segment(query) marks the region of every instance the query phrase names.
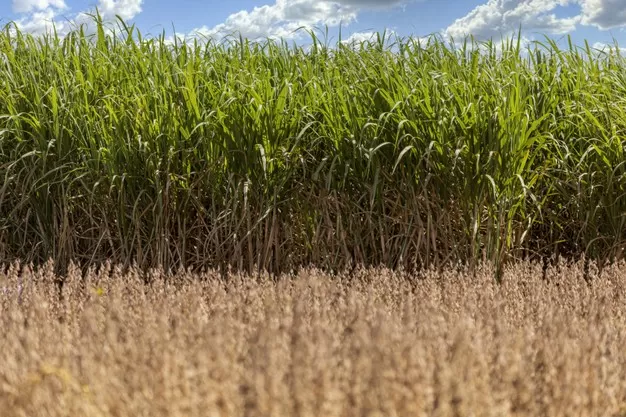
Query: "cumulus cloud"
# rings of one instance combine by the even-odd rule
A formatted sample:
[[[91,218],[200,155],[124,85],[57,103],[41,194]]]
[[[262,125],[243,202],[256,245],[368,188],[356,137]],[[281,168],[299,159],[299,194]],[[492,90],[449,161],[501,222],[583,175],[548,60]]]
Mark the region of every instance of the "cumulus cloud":
[[[467,15],[457,20],[443,32],[447,37],[462,38],[469,34],[479,39],[485,39],[508,35],[519,29],[520,24],[524,30],[535,30],[543,33],[558,34],[566,33],[575,30],[577,24],[580,20],[579,16],[564,18],[558,18],[553,11],[560,6],[566,6],[573,1],[570,0],[490,0],[486,3],[478,6]]]
[[[618,47],[617,45],[613,44],[608,44],[601,42],[595,42],[592,47],[597,50],[600,51],[609,53],[612,52],[618,52],[618,48],[620,53],[621,54],[626,54],[626,48],[622,47]]]
[[[297,37],[296,31],[300,28],[310,29],[316,26],[337,26],[341,23],[348,24],[355,21],[359,12],[368,9],[390,8],[400,6],[414,0],[290,0],[276,0],[275,4],[256,7],[250,11],[243,10],[229,16],[224,23],[211,27],[204,26],[192,31],[192,36],[197,35],[213,38],[222,38],[223,36],[236,33],[252,39],[263,38],[280,38],[291,39]]]
[[[141,12],[143,0],[99,0],[97,7],[101,14],[105,18],[112,18],[118,15],[126,20],[131,19]]]
[[[143,0],[98,0],[97,8],[104,22],[109,22],[114,20],[118,16],[125,20],[130,20],[140,13],[141,13]],[[95,30],[95,24],[92,16],[95,14],[95,8],[93,11],[81,12],[69,21],[68,27],[76,28],[82,26],[89,33],[93,33]]]
[[[575,30],[578,24],[594,26],[600,29],[606,29],[626,26],[626,0],[489,0],[485,3],[478,6],[465,16],[457,20],[444,31],[445,35],[457,38],[462,38],[470,34],[480,39],[485,39],[509,35],[517,30],[521,26],[524,31],[535,31],[548,34],[564,34]],[[559,7],[564,7],[570,5],[577,6],[579,14],[569,17],[557,17],[555,10]]]
[[[352,34],[351,35],[348,39],[343,40],[342,43],[349,44],[359,44],[366,41],[371,41],[375,40],[376,32],[369,31],[367,32],[356,32]]]
[[[354,6],[360,8],[387,8],[405,4],[410,2],[410,0],[389,0],[385,1],[377,0],[336,0],[336,4],[337,3],[350,6]]]
[[[351,34],[348,38],[341,41],[342,45],[343,44],[354,46],[358,46],[364,42],[378,42],[377,35],[383,32],[366,31],[362,32],[356,32]],[[390,44],[399,36],[397,32],[388,28],[385,32],[385,43]]]
[[[442,32],[443,36],[461,39],[470,33],[480,40],[512,35],[521,26],[523,30],[548,34],[564,34],[575,30],[578,25],[592,26],[602,30],[614,28],[626,30],[626,0],[484,0],[483,4],[479,5],[466,15],[456,20]],[[245,37],[253,39],[269,37],[291,39],[298,38],[302,33],[298,29],[328,26],[347,25],[355,21],[361,11],[397,7],[424,0],[274,0],[274,3],[231,14],[223,23],[211,27],[203,26],[192,31],[187,37],[206,37],[218,39],[231,34],[241,34]],[[66,0],[12,0],[13,11],[22,17],[15,21],[22,30],[34,33],[43,33],[50,30],[54,23],[59,34],[81,24],[91,26],[93,22],[88,14],[95,12],[95,8],[81,11],[68,16]],[[113,20],[116,14],[128,21],[141,12],[144,0],[98,0],[94,3],[105,20]],[[575,16],[557,16],[557,8],[574,5]],[[365,40],[371,33],[363,32],[354,35],[353,40]]]
[[[586,25],[592,25],[602,29],[608,29],[626,26],[626,0],[581,0],[582,12],[582,23]]]
[[[192,32],[208,37],[217,38],[236,33],[252,39],[262,37],[291,38],[295,37],[294,31],[301,27],[309,28],[318,25],[336,26],[341,22],[352,22],[356,17],[357,7],[350,5],[342,4],[337,2],[306,0],[277,0],[275,4],[256,7],[250,11],[243,10],[231,15],[222,23],[210,28],[204,26]]]
[[[35,11],[47,10],[53,8],[63,9],[67,7],[64,0],[13,0],[12,5],[13,11],[16,13],[29,13]]]
[[[61,36],[79,25],[86,25],[88,31],[93,25],[93,20],[88,14],[95,14],[95,9],[77,13],[72,16],[61,16],[62,12],[68,8],[63,0],[13,0],[13,8],[15,12],[26,16],[15,20],[21,31],[36,34],[42,34],[50,32],[54,27]],[[143,0],[98,0],[96,6],[104,20],[113,20],[117,14],[125,20],[131,19],[142,11]]]
[[[52,32],[53,28],[62,33],[64,32],[65,26],[63,22],[56,22],[55,19],[57,13],[53,8],[48,8],[44,10],[31,13],[27,18],[19,19],[16,23],[20,30],[23,32],[39,35]]]

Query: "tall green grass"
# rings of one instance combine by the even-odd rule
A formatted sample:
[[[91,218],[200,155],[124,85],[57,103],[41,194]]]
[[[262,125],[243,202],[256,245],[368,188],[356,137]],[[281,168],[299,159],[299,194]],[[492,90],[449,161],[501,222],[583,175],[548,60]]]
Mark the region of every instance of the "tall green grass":
[[[571,46],[564,50],[548,39],[523,49],[518,39],[496,43],[448,43],[435,37],[426,42],[411,38],[386,39],[383,33],[370,43],[329,45],[311,33],[310,45],[302,47],[277,41],[167,42],[165,36],[146,38],[122,21],[112,33],[99,21],[94,36],[79,29],[65,36],[33,37],[7,25],[0,35],[0,259],[40,263],[52,257],[61,266],[72,260],[86,264],[107,260],[146,267],[215,266],[282,271],[308,263],[332,270],[359,264],[410,268],[486,260],[500,266],[512,258],[557,254],[610,260],[623,257],[626,235],[626,61],[617,50],[602,52]]]

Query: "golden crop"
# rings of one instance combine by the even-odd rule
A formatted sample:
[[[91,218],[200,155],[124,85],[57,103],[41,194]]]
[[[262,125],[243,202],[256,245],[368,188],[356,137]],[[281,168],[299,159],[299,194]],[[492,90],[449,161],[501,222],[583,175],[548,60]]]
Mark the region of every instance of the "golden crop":
[[[60,291],[51,266],[34,272],[14,266],[0,277],[0,366],[0,414],[4,416],[286,416],[442,416],[626,416],[626,265],[606,267],[600,277],[592,265],[590,283],[583,280],[582,264],[550,266],[544,281],[540,266],[522,262],[505,268],[502,285],[494,282],[491,270],[427,272],[418,277],[381,269],[357,270],[351,275],[329,276],[311,269],[282,277],[179,273],[172,276],[106,269],[82,275],[76,268],[71,268]]]

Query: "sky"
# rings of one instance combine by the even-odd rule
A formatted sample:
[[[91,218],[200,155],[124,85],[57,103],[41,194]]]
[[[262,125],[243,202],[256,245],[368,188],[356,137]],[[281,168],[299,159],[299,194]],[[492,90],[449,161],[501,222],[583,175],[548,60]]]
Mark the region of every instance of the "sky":
[[[470,34],[480,40],[492,39],[498,40],[516,33],[521,26],[525,40],[542,39],[546,35],[558,40],[571,35],[575,43],[582,44],[585,39],[597,47],[618,42],[622,48],[626,45],[626,0],[225,0],[0,0],[0,26],[15,21],[22,31],[40,34],[50,30],[52,21],[61,35],[78,24],[89,22],[88,14],[98,9],[104,19],[113,20],[117,14],[127,21],[135,23],[144,35],[158,35],[165,31],[168,36],[176,35],[182,37],[200,34],[217,38],[230,34],[239,33],[250,39],[272,37],[298,41],[305,38],[307,34],[297,28],[328,28],[330,37],[337,40],[340,26],[343,40],[366,39],[376,32],[386,31],[402,36],[422,37],[435,34],[459,40]]]

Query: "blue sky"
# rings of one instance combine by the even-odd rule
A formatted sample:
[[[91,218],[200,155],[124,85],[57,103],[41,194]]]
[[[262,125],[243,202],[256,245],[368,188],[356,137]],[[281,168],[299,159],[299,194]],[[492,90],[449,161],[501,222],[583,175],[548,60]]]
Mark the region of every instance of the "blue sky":
[[[424,36],[434,33],[457,38],[470,34],[480,39],[495,38],[512,34],[522,25],[525,39],[536,39],[545,34],[558,39],[570,33],[578,44],[585,39],[599,46],[617,40],[623,48],[626,44],[626,0],[233,0],[227,1],[198,0],[0,0],[0,24],[15,21],[25,32],[44,33],[53,21],[60,32],[67,31],[74,24],[87,21],[86,14],[98,8],[106,19],[112,19],[117,14],[129,21],[135,22],[144,34],[158,34],[163,30],[173,35],[172,25],[180,37],[198,33],[215,37],[228,33],[241,32],[244,36],[252,38],[271,36],[297,40],[299,35],[293,29],[300,27],[329,27],[331,34],[336,34],[338,25],[342,25],[344,39],[351,36],[359,40],[377,31],[390,30],[402,36]]]

